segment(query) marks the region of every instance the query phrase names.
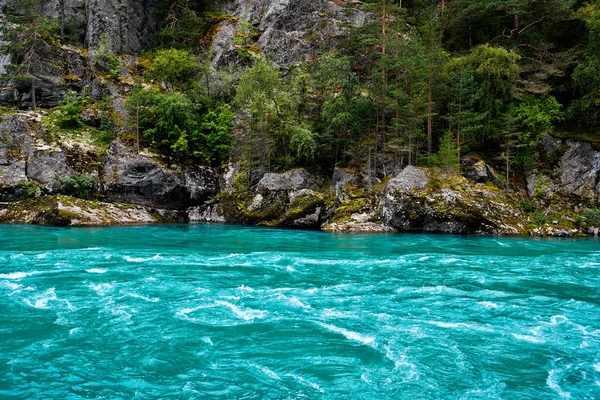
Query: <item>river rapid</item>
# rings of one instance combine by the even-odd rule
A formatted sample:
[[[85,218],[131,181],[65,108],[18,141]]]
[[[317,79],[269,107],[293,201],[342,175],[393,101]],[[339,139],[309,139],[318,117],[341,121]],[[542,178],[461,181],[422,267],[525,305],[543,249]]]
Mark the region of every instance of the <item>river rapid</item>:
[[[600,243],[595,239],[572,240],[421,235],[334,235],[326,233],[207,225],[169,225],[113,228],[46,228],[26,226],[0,226],[0,399],[10,399],[442,399],[600,399]]]

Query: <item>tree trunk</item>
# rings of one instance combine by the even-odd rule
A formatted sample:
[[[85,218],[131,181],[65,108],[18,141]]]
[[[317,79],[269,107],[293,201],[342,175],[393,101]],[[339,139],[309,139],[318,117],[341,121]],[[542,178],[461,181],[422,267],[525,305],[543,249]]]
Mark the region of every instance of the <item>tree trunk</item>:
[[[32,80],[31,90],[32,108],[34,110],[36,110],[36,81],[35,76]]]

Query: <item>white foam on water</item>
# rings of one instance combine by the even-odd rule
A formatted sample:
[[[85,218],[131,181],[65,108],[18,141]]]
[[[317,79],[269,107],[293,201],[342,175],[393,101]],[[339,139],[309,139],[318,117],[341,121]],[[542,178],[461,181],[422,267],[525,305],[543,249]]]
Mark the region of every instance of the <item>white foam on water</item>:
[[[84,251],[94,251],[101,250],[101,248],[97,247],[91,247],[82,249],[80,250]]]
[[[301,376],[287,373],[286,376],[291,377],[295,379],[302,384],[310,387],[320,392],[320,393],[324,393],[324,390],[317,384]]]
[[[20,254],[15,254],[10,256],[11,259],[15,259],[24,257],[24,254],[22,253],[18,253]]]
[[[161,255],[160,254],[156,254],[155,256],[148,258],[138,257],[124,256],[124,259],[129,262],[138,263],[148,262],[150,261],[162,259]]]
[[[8,281],[3,281],[1,282],[0,283],[0,287],[3,287],[15,292],[21,291],[21,288],[23,288],[23,285],[15,283]]]
[[[557,325],[564,322],[570,322],[570,321],[566,316],[562,315],[555,315],[551,317],[550,322],[551,325]]]
[[[493,332],[493,329],[492,329],[475,324],[459,322],[455,323],[451,322],[435,321],[424,321],[429,324],[437,326],[442,328],[451,329],[461,329],[461,328],[478,331],[485,332]]]
[[[142,300],[149,302],[155,303],[159,301],[159,298],[155,297],[151,298],[135,293],[128,293],[127,295],[130,297]]]
[[[600,372],[600,363],[596,363],[598,364],[594,364],[593,367],[595,371]]]
[[[187,315],[201,309],[211,308],[214,306],[210,305],[201,305],[196,307],[190,308],[183,308],[179,310],[175,313],[175,317],[191,320]]]
[[[209,338],[211,337],[203,337],[201,340],[205,343],[211,346],[213,346],[213,343],[211,339]]]
[[[361,380],[368,384],[371,384],[372,382],[373,381],[369,380],[366,374],[367,373],[363,373],[362,375],[361,373]]]
[[[40,295],[34,298],[35,302],[34,304],[30,299],[24,299],[24,302],[31,307],[38,309],[44,309],[48,308],[48,302],[52,300],[58,299],[55,293],[55,288],[50,288]]]
[[[108,283],[95,284],[91,283],[89,287],[97,293],[102,296],[103,296],[107,293],[113,289],[113,285],[112,285]]]
[[[392,349],[389,345],[385,345],[384,348],[386,352],[385,357],[393,362],[395,366],[393,371],[397,371],[399,370],[406,373],[408,380],[413,380],[413,378],[418,377],[417,367],[412,362],[408,361],[408,357],[404,354],[400,354],[399,356],[395,356]]]
[[[237,317],[246,321],[251,321],[255,319],[262,319],[266,317],[267,311],[253,309],[247,308],[243,310],[237,306],[228,302],[222,301],[216,301],[215,304],[224,306],[230,309]]]
[[[16,280],[39,274],[41,274],[42,273],[38,271],[34,271],[32,272],[16,272],[5,274],[0,274],[0,279],[7,279]]]
[[[82,329],[78,327],[77,328],[73,328],[69,330],[69,335],[72,335],[80,331]]]
[[[39,259],[43,259],[47,258],[48,254],[47,253],[44,253],[36,255],[36,258]]]
[[[570,393],[568,392],[563,391],[560,386],[555,377],[555,374],[559,371],[552,369],[549,373],[547,378],[546,383],[550,388],[557,392],[560,397],[564,399],[568,399],[572,398]]]
[[[458,258],[454,258],[452,257],[450,258],[445,258],[440,260],[440,262],[446,264],[450,264],[458,262],[461,262],[466,261]]]
[[[291,273],[293,272],[296,272],[296,268],[295,270],[292,266],[288,266],[287,265],[286,270]]]
[[[545,343],[544,339],[537,336],[528,335],[524,335],[513,333],[514,337],[519,340],[524,341],[531,343]]]
[[[375,341],[375,336],[370,336],[361,334],[357,332],[350,331],[333,325],[320,323],[318,324],[329,331],[343,335],[346,339],[356,341],[363,344],[368,346],[372,345]]]
[[[421,262],[424,261],[428,260],[432,257],[430,256],[424,256],[420,257],[417,261]]]
[[[239,291],[248,292],[255,292],[255,289],[252,288],[244,285],[242,284],[241,286],[237,288]]]
[[[91,273],[99,274],[103,274],[107,272],[107,270],[106,269],[92,268],[87,270],[86,271],[86,272]]]
[[[485,301],[481,301],[483,302],[477,302],[477,304],[482,306],[486,308],[493,309],[498,309],[499,307],[499,305],[493,302]]]
[[[312,307],[311,306],[301,301],[296,297],[295,296],[289,297],[286,296],[282,294],[277,295],[277,299],[285,301],[292,305],[292,306],[306,309],[310,309]]]
[[[356,319],[357,317],[356,315],[350,312],[345,312],[334,310],[335,309],[326,308],[321,312],[321,316],[325,318],[335,318]]]
[[[252,366],[251,367],[255,368],[264,374],[272,379],[277,380],[281,380],[281,378],[275,372],[268,368],[257,364],[252,363],[248,365]]]

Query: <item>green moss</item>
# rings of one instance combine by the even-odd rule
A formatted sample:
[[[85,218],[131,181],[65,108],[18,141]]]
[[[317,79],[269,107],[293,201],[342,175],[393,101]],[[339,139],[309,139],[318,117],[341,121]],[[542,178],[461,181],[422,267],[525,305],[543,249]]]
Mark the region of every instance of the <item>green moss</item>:
[[[294,199],[290,205],[288,210],[284,218],[285,221],[293,221],[303,217],[314,212],[318,206],[322,205],[324,201],[324,197],[318,193],[314,195],[309,195],[299,196]]]
[[[342,222],[352,221],[352,214],[363,213],[370,211],[370,206],[366,198],[362,198],[352,199],[342,202],[341,206],[335,209],[332,221],[333,222],[337,223]]]

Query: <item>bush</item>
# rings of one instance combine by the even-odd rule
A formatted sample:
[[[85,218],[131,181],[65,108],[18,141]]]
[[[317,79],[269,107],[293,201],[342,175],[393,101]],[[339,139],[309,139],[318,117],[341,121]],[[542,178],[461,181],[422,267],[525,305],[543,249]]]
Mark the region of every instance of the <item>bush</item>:
[[[84,174],[77,174],[72,177],[65,178],[62,182],[60,191],[65,194],[71,196],[79,198],[86,200],[90,198],[93,191],[94,182],[92,177],[88,175]]]
[[[73,93],[68,93],[65,97],[63,106],[58,106],[62,113],[62,114],[57,120],[58,126],[63,129],[76,129],[82,126],[82,122],[80,119],[80,114],[84,107],[82,99]]]
[[[93,60],[93,69],[97,72],[108,74],[109,78],[117,80],[120,76],[120,71],[121,67],[119,58],[111,49],[107,36],[104,33],[100,38],[100,45]]]
[[[583,217],[587,226],[590,227],[594,226],[595,227],[600,227],[600,210],[598,207],[597,209],[593,209],[587,210],[584,212]]]
[[[158,50],[151,61],[150,67],[147,69],[146,77],[160,83],[165,85],[170,90],[189,90],[194,88],[197,84],[198,77],[201,71],[200,64],[198,57],[185,50],[174,49]]]

